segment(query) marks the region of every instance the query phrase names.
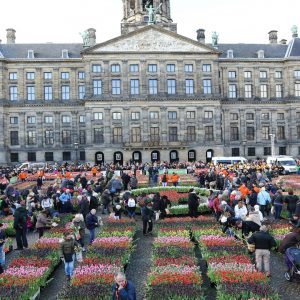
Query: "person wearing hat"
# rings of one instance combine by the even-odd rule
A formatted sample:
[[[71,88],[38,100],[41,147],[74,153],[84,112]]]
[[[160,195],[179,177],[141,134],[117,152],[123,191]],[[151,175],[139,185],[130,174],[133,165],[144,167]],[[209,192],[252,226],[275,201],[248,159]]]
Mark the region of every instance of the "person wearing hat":
[[[4,273],[3,272],[3,269],[5,265],[5,258],[4,245],[6,240],[6,236],[4,230],[2,230],[3,225],[0,221],[0,274]]]
[[[269,234],[267,226],[263,225],[260,227],[260,231],[255,232],[248,240],[248,243],[251,244],[255,245],[255,253],[256,267],[259,272],[263,272],[262,265],[262,261],[264,265],[264,270],[267,276],[270,276],[270,252],[271,248],[275,248],[276,246],[276,242],[274,238],[271,234]]]
[[[14,228],[16,231],[16,235],[17,249],[15,250],[23,250],[23,248],[28,248],[27,235],[26,237],[27,231],[27,211],[25,207],[26,203],[24,200],[22,200],[19,207],[15,210],[14,217]]]

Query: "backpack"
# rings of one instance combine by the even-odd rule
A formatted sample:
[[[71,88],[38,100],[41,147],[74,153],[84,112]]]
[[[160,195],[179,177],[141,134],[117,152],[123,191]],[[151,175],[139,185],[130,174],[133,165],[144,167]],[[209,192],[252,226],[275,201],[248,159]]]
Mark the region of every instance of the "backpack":
[[[131,197],[128,201],[128,207],[130,207],[131,208],[136,206],[135,200],[132,198]]]

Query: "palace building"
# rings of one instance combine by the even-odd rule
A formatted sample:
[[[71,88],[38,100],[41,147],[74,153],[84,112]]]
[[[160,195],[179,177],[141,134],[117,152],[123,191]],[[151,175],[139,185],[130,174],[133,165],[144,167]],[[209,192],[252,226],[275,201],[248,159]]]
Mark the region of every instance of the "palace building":
[[[0,163],[14,163],[26,161],[67,161],[76,160],[100,163],[113,161],[121,163],[129,161],[147,162],[159,160],[174,161],[210,160],[212,156],[244,156],[249,159],[263,158],[270,155],[273,146],[276,155],[300,156],[300,41],[296,27],[293,28],[290,41],[278,40],[276,30],[270,31],[267,44],[220,44],[216,33],[208,40],[203,29],[198,29],[194,40],[177,34],[177,24],[172,21],[170,10],[170,0],[123,0],[123,18],[121,22],[121,35],[103,43],[96,43],[96,29],[90,28],[84,32],[82,44],[17,44],[15,29],[7,29],[7,43],[0,43]]]

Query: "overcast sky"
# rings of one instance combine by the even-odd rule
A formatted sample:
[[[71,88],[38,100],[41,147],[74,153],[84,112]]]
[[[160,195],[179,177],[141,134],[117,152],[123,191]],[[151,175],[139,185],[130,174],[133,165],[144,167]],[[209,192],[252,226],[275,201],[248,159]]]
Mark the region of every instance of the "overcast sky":
[[[0,9],[0,39],[6,44],[6,28],[12,28],[16,29],[16,43],[36,43],[55,42],[62,43],[83,42],[79,33],[90,27],[96,28],[97,44],[120,35],[120,24],[122,17],[122,0],[52,0],[48,1],[42,0],[1,0]],[[205,0],[171,0],[171,16],[178,25],[178,33],[196,40],[196,30],[202,28],[206,30],[206,41],[211,43],[211,32],[216,31],[219,35],[219,43],[268,43],[268,32],[273,29],[278,31],[279,40],[284,38],[289,41],[291,37],[291,28],[294,24],[300,27],[300,0]]]

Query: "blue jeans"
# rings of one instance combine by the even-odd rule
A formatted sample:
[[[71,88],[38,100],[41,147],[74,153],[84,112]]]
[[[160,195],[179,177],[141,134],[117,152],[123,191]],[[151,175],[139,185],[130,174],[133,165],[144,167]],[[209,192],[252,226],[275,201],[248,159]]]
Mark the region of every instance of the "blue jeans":
[[[275,215],[274,216],[276,220],[279,219],[280,219],[280,217],[282,209],[282,205],[276,205],[275,203],[274,207],[275,211]]]
[[[5,258],[4,245],[0,246],[0,264],[3,268],[5,264]]]
[[[91,229],[89,229],[90,235],[90,244],[94,241],[95,237],[95,228]]]
[[[73,274],[74,266],[75,255],[72,256],[73,260],[70,262],[64,262],[65,266],[65,272],[67,276],[71,276],[72,278]]]

